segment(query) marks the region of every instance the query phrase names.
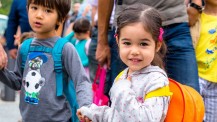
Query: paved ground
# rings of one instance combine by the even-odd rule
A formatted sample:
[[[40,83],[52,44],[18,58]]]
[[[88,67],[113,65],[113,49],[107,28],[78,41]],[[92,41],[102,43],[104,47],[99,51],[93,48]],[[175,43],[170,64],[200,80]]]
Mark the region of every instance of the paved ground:
[[[21,118],[19,110],[19,93],[16,93],[16,100],[14,102],[2,101],[0,97],[0,122],[19,122],[17,121],[21,120]]]

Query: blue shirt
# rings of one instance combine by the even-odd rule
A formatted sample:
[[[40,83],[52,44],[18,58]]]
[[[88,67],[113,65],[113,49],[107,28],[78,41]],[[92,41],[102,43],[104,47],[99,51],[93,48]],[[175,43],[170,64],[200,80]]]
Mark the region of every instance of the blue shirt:
[[[26,5],[26,0],[13,0],[13,2],[11,6],[11,9],[9,15],[8,23],[5,36],[6,36],[7,44],[7,46],[9,50],[12,49],[17,48],[14,45],[14,35],[16,34],[18,26],[20,25],[21,29],[21,33],[31,31],[31,28],[28,21],[27,8],[26,9],[27,3]]]

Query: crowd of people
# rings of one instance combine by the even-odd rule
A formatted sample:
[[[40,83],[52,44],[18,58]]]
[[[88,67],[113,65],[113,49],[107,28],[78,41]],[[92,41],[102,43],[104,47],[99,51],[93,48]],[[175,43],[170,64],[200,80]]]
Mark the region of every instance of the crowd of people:
[[[217,2],[212,0],[168,0],[154,0],[150,1],[142,0],[85,0],[81,3],[71,3],[71,0],[14,0],[11,7],[8,23],[8,27],[5,32],[5,36],[9,55],[6,54],[2,45],[0,43],[0,81],[15,90],[21,90],[20,95],[20,110],[23,121],[72,121],[73,117],[70,113],[76,113],[80,121],[92,122],[143,121],[150,121],[161,122],[165,120],[172,94],[169,89],[169,78],[173,79],[182,84],[194,88],[203,98],[205,109],[204,122],[213,122],[217,121],[215,114],[217,111],[217,107],[215,107],[217,91],[217,20]],[[95,77],[98,65],[107,65],[107,70],[106,79],[104,92],[110,99],[108,106],[98,106],[92,103],[92,84]],[[55,82],[58,78],[59,73],[68,79],[73,83],[79,108],[77,112],[71,111],[65,95],[56,96],[57,85]],[[56,72],[55,59],[49,52],[61,38],[69,41],[63,45],[60,62],[61,72]],[[27,57],[27,61],[23,63],[22,46],[27,38],[33,38]],[[160,89],[167,91],[158,96],[146,97],[149,93]],[[15,59],[16,61],[14,70],[8,68],[8,57]],[[34,49],[31,47],[36,47],[41,49]]]

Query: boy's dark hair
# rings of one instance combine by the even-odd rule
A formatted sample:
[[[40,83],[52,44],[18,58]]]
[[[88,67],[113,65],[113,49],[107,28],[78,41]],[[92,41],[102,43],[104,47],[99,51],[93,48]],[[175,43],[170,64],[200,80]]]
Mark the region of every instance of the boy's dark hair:
[[[91,31],[91,25],[89,20],[84,18],[83,18],[76,20],[74,23],[73,28],[72,28],[75,33],[85,33],[89,31],[90,33]]]
[[[71,0],[28,0],[27,3],[27,7],[29,10],[29,5],[32,3],[38,5],[39,5],[53,9],[56,9],[58,14],[58,22],[63,22],[67,15],[70,10],[71,6]],[[57,26],[56,29],[58,28]]]
[[[158,11],[155,9],[149,6],[142,4],[134,4],[136,5],[132,5],[123,10],[120,15],[117,19],[117,30],[116,32],[119,37],[120,35],[120,30],[124,27],[130,24],[135,23],[141,22],[143,25],[145,30],[151,34],[155,42],[155,46],[160,41],[158,38],[160,34],[160,29],[162,26],[162,20],[160,15]],[[152,62],[151,63],[152,65],[156,65],[164,69],[164,65],[163,60],[167,50],[165,43],[162,40],[162,45],[159,51],[155,53],[155,56]]]

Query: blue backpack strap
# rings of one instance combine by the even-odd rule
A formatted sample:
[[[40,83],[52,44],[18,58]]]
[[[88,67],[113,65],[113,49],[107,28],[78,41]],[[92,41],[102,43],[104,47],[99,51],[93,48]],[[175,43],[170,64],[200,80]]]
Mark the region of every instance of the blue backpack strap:
[[[64,93],[69,103],[71,108],[72,116],[71,118],[72,122],[79,122],[79,121],[76,114],[78,107],[79,107],[77,102],[75,89],[74,86],[73,81],[68,81],[68,78],[63,76],[67,76],[63,74],[62,57],[62,51],[64,47],[64,45],[70,41],[64,38],[60,38],[56,43],[54,46],[52,53],[52,55],[54,62],[54,69],[56,73],[56,78],[57,96],[61,96]]]
[[[22,73],[23,73],[26,61],[29,51],[31,43],[32,43],[33,38],[32,38],[25,40],[22,44],[20,48],[20,54],[22,59],[21,68]]]
[[[41,52],[48,53],[52,53],[52,48],[47,47],[43,46],[30,46],[29,52]]]
[[[72,32],[70,33],[64,37],[65,39],[70,41],[74,36],[74,32]]]
[[[89,65],[89,60],[85,50],[85,47],[87,40],[81,40],[76,44],[74,44],[74,45],[81,60],[83,66],[86,67]]]
[[[54,68],[56,75],[56,86],[58,87],[57,90],[57,96],[61,96],[63,93],[63,73],[62,58],[62,51],[64,46],[68,41],[67,39],[61,38],[59,39],[58,39],[53,48],[52,55],[54,62]]]

